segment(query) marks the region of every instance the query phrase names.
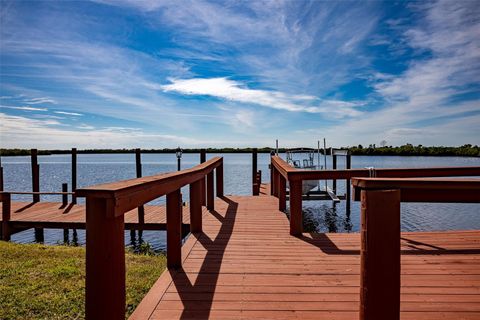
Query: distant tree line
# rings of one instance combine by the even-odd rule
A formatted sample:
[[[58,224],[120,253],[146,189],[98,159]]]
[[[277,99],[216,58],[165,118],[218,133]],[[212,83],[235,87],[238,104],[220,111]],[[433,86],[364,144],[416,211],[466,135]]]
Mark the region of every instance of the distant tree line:
[[[433,146],[413,145],[408,143],[401,146],[382,146],[378,147],[374,144],[372,144],[367,147],[360,145],[348,148],[352,155],[363,155],[382,156],[386,155],[405,156],[459,156],[480,157],[480,147],[476,145],[467,144],[457,147]]]
[[[387,146],[386,146],[383,140],[379,148],[374,144],[370,144],[367,148],[361,145],[343,148],[341,149],[348,149],[352,155],[363,155],[380,156],[384,155],[407,156],[459,156],[480,157],[480,147],[476,145],[467,144],[457,147],[431,146],[413,145],[408,143],[401,146]],[[80,154],[119,153],[134,153],[135,149],[125,149],[87,149],[79,150],[76,152]],[[206,153],[251,153],[254,148],[206,148]],[[0,149],[0,156],[25,156],[30,155],[30,149]],[[176,148],[165,148],[163,149],[142,149],[142,153],[175,153]],[[72,150],[38,150],[38,155],[65,154],[70,154]],[[269,153],[275,150],[267,146],[262,148],[257,148],[257,153]],[[201,148],[182,149],[183,153],[199,153]],[[287,149],[283,148],[279,148],[280,153],[284,153]],[[327,154],[330,154],[330,150],[327,148]]]

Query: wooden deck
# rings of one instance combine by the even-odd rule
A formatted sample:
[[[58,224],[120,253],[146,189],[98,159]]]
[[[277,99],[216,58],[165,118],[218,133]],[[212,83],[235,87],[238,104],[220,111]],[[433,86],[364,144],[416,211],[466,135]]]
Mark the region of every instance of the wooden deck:
[[[350,319],[358,319],[360,268],[360,237],[359,233],[345,234],[304,234],[297,238],[289,235],[289,223],[286,215],[278,210],[278,200],[262,190],[260,196],[228,196],[216,200],[214,212],[203,212],[203,233],[191,235],[182,248],[183,269],[165,271],[129,319]],[[401,319],[480,319],[480,231],[453,231],[449,232],[411,232],[402,234],[401,282]]]
[[[12,202],[11,207],[11,215],[10,224],[14,229],[19,230],[27,228],[32,228],[85,229],[85,205],[80,204],[64,206],[60,203],[52,202]],[[131,210],[125,214],[125,228],[130,229],[157,230],[166,230],[166,211],[165,206],[148,206],[145,207],[145,223],[141,225],[138,222],[138,213],[137,209]],[[184,207],[183,214],[183,224],[190,224],[189,207]],[[0,201],[0,213],[3,204]],[[0,214],[0,222],[2,218]]]

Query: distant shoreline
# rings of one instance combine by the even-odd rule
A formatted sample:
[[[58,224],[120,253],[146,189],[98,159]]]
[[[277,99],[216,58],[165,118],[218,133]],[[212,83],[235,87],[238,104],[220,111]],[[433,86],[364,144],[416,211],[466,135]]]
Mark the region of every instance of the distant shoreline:
[[[357,146],[340,148],[342,149],[349,150],[352,155],[383,156],[437,156],[480,157],[480,147],[469,144],[457,147],[431,146],[414,146],[408,143],[407,145],[392,147],[394,146],[377,147],[371,144],[369,147]],[[77,150],[77,154],[109,154],[134,153],[136,149],[128,149],[81,149]],[[206,153],[251,153],[255,148],[206,148]],[[30,155],[30,149],[0,149],[0,156],[26,156]],[[143,154],[151,153],[168,154],[175,153],[176,148],[165,148],[163,149],[140,149]],[[60,150],[38,150],[38,155],[70,154],[72,150]],[[183,153],[200,153],[201,148],[187,148],[182,150]],[[258,153],[269,153],[275,150],[274,148],[265,147],[256,149]],[[278,152],[283,153],[289,149],[283,148],[279,148]],[[327,155],[330,154],[330,149],[327,149]],[[323,149],[320,149],[321,153],[323,153]]]

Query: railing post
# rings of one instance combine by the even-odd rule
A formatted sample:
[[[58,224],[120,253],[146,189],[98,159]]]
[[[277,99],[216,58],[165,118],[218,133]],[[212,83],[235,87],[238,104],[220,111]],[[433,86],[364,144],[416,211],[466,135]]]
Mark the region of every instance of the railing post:
[[[281,175],[279,175],[279,192],[278,196],[279,202],[279,210],[281,211],[285,211],[286,209],[286,179]]]
[[[167,267],[175,269],[181,267],[181,251],[182,229],[182,207],[180,189],[179,189],[167,194],[166,198],[167,218]]]
[[[290,234],[296,236],[301,235],[303,231],[302,203],[302,181],[297,180],[291,181],[290,179],[289,183],[290,191],[290,200],[289,198],[290,204]]]
[[[216,193],[217,197],[223,197],[224,193],[223,170],[223,162],[215,169],[216,185]]]
[[[11,231],[9,222],[11,217],[11,194],[8,193],[4,193],[1,195],[2,199],[2,240],[7,241],[11,240],[10,239]]]
[[[196,181],[191,184],[189,190],[190,206],[190,231],[193,233],[198,232],[202,232],[202,206],[201,199],[202,185],[203,179],[199,179],[201,180]]]
[[[86,290],[85,305],[86,319],[116,319],[120,320],[125,318],[125,259],[124,226],[124,214],[116,216],[114,208],[114,199],[87,197],[86,202]]]
[[[62,186],[62,192],[65,194],[62,194],[62,206],[65,207],[68,205],[68,193],[67,195],[68,189],[68,185],[67,183],[63,183]]]
[[[71,175],[72,173],[71,182],[72,184],[71,189],[74,194],[73,193],[72,200],[72,204],[77,204],[77,201],[75,192],[77,188],[77,150],[76,148],[72,148],[71,153]]]
[[[257,179],[257,164],[258,160],[257,153],[257,148],[253,148],[252,151],[252,194],[254,195],[258,195],[257,191],[258,186],[255,185],[258,184]]]
[[[142,172],[141,155],[141,151],[138,147],[137,149],[135,149],[136,169],[136,177],[138,178],[142,177]],[[143,205],[138,207],[138,222],[141,224],[145,223],[144,222],[144,216],[145,214],[144,207]],[[139,234],[140,234],[142,230],[139,230]]]
[[[31,149],[31,161],[32,181],[32,191],[35,192],[39,192],[39,172],[38,157],[38,153],[37,149]],[[39,202],[40,200],[40,195],[38,194],[33,194],[33,202]]]
[[[332,169],[335,170],[337,169],[337,155],[333,153],[333,148],[331,152],[332,156]],[[337,183],[336,179],[333,179],[332,184],[332,191],[336,194],[337,187]]]
[[[207,190],[206,195],[207,199],[207,209],[210,210],[214,210],[214,176],[213,169],[211,172],[207,174]]]
[[[350,216],[350,214],[351,208],[350,210],[351,204],[351,188],[350,179],[347,179],[346,182],[346,212],[347,216]],[[351,169],[351,154],[349,153],[347,153],[346,160],[346,169]]]
[[[206,185],[206,179],[204,178],[202,178],[202,189],[201,196],[202,194],[201,202],[204,207],[206,204],[206,188],[205,183]],[[200,152],[200,163],[202,163],[206,162],[206,151],[205,149],[201,149]]]
[[[276,170],[271,157],[270,170],[270,194],[273,195],[274,195],[275,191],[274,192],[275,187],[274,182],[274,178],[275,170]]]
[[[0,163],[0,191],[3,191],[4,189],[4,185],[3,172],[3,168]]]
[[[387,319],[396,320],[400,319],[400,190],[361,190],[361,267],[360,290],[360,320],[366,320]]]

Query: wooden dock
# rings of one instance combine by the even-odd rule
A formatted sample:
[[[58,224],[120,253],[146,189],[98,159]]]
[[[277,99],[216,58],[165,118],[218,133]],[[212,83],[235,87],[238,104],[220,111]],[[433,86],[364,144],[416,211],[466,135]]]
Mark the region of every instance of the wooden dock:
[[[216,200],[214,211],[203,213],[203,233],[190,236],[182,248],[183,269],[165,271],[129,319],[358,319],[359,308],[360,264],[360,237],[359,233],[345,234],[304,234],[298,238],[289,235],[289,221],[286,215],[278,209],[278,199],[271,196],[228,196]],[[401,280],[401,319],[480,319],[480,231],[451,231],[445,232],[416,232],[402,233]]]
[[[124,229],[154,229],[167,231],[167,268],[132,315],[130,319],[352,319],[369,320],[480,319],[480,230],[435,232],[400,232],[400,202],[451,202],[480,203],[480,179],[432,179],[427,177],[480,176],[480,167],[319,170],[307,171],[293,168],[277,156],[271,156],[271,186],[263,184],[256,163],[256,152],[253,153],[252,180],[252,196],[225,196],[223,188],[223,158],[215,157],[206,161],[204,152],[199,166],[175,172],[76,189],[72,197],[86,197],[86,206],[67,204],[66,185],[62,186],[63,204],[39,202],[38,187],[33,189],[34,203],[11,202],[11,192],[1,192],[4,235],[29,227],[48,228],[86,228],[86,290],[85,307],[87,319],[124,319],[126,298]],[[361,201],[361,232],[348,234],[303,233],[302,180],[339,180],[352,181],[354,200]],[[189,186],[189,207],[182,206],[181,187]],[[147,206],[148,202],[166,195],[166,206]],[[186,241],[182,241],[186,225],[191,232]],[[284,212],[287,207],[287,184],[288,188],[289,218]],[[350,198],[349,186],[345,197]]]
[[[10,234],[31,228],[75,229],[86,229],[86,207],[82,204],[75,204],[62,205],[62,203],[52,202],[14,202],[11,203],[11,210],[9,224]],[[134,230],[166,230],[166,209],[164,205],[146,205],[144,208],[144,223],[139,223],[138,214],[138,209],[132,209],[125,214],[125,229]],[[189,207],[184,206],[182,223],[187,230],[190,222]],[[4,204],[0,201],[0,213]],[[0,222],[3,223],[1,215]]]

